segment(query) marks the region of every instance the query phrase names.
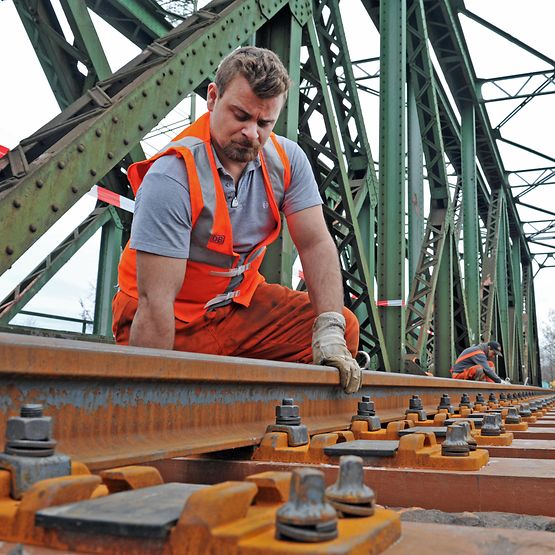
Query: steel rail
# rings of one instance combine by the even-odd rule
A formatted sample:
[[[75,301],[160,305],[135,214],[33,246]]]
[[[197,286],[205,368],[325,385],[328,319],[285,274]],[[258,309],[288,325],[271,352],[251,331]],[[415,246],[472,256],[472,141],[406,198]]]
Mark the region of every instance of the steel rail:
[[[378,416],[385,422],[402,418],[411,395],[419,394],[429,414],[435,413],[441,394],[448,392],[457,404],[462,393],[527,390],[541,392],[541,388],[480,383],[449,379],[365,371],[361,393],[347,396],[340,388],[337,370],[328,367],[120,346],[0,333],[0,437],[4,436],[6,419],[17,414],[23,403],[43,403],[45,414],[54,418],[54,435],[58,442],[58,450],[86,463],[93,469],[98,469],[255,445],[259,443],[268,424],[274,423],[274,408],[284,397],[292,397],[299,406],[302,418],[311,434],[347,428],[361,395],[370,395],[375,403]]]

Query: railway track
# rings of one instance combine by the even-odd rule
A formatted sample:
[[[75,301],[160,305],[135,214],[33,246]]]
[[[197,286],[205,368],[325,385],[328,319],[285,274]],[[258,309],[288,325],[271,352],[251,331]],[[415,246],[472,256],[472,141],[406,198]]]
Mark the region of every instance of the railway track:
[[[305,479],[333,483],[340,474],[340,452],[359,454],[365,470],[365,483],[373,489],[379,504],[391,507],[420,507],[451,512],[501,511],[521,514],[555,516],[555,397],[537,387],[479,383],[431,377],[365,372],[361,393],[347,396],[339,388],[337,371],[326,367],[170,352],[0,333],[1,436],[14,437],[6,422],[26,405],[42,405],[43,414],[52,418],[57,451],[71,458],[71,475],[33,484],[20,500],[13,499],[13,468],[0,471],[0,539],[37,546],[27,553],[49,552],[51,547],[72,552],[122,553],[325,553],[409,553],[420,540],[418,553],[429,553],[432,546],[424,539],[434,535],[441,546],[464,536],[468,545],[461,553],[492,553],[492,538],[497,536],[499,547],[508,543],[519,553],[555,552],[555,537],[549,532],[474,529],[424,523],[399,523],[399,513],[382,509],[365,520],[339,519],[338,539],[317,544],[295,543],[273,537],[277,510],[287,501],[292,471],[300,484],[307,468],[322,473]],[[450,419],[461,421],[469,416],[469,433],[479,441],[477,450],[461,458],[449,454]],[[53,510],[64,501],[83,501],[92,497],[105,504],[89,513],[64,515]],[[497,412],[508,429],[489,439],[485,429],[489,420],[476,417]],[[523,411],[520,425],[509,424],[508,411],[511,406]],[[464,395],[483,402],[473,409],[458,406]],[[140,519],[141,526],[122,525],[117,515]],[[109,494],[124,490],[136,496],[120,502]],[[138,507],[157,507],[161,509],[136,515]],[[98,524],[99,514],[111,514],[113,520]],[[451,408],[442,409],[446,394]],[[163,528],[159,515],[169,517]],[[26,518],[19,514],[27,502]],[[533,409],[527,417],[525,403]]]

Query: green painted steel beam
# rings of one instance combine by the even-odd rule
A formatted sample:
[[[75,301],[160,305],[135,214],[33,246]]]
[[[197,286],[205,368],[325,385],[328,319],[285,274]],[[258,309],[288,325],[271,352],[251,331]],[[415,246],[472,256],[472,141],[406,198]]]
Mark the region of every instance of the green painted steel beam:
[[[434,336],[434,375],[442,377],[451,377],[450,370],[455,358],[454,345],[453,284],[453,268],[456,255],[453,251],[452,241],[447,241],[440,260],[434,271],[439,275],[435,291],[434,332],[438,335]]]
[[[479,343],[481,337],[480,320],[480,285],[479,262],[480,243],[477,189],[476,145],[474,108],[471,103],[467,103],[462,113],[461,146],[462,170],[462,200],[464,252],[463,256],[464,266],[464,288],[469,325],[468,335],[471,344]]]
[[[22,309],[94,234],[104,225],[111,221],[119,222],[119,219],[113,207],[102,207],[96,209],[74,230],[43,260],[6,296],[0,304],[0,323],[7,324]]]
[[[103,226],[101,240],[99,261],[96,286],[93,334],[97,335],[112,336],[112,309],[111,311],[112,300],[116,292],[118,277],[118,266],[121,254],[122,236],[122,225],[116,214],[107,222]]]
[[[37,0],[31,4],[25,0],[14,0],[14,4],[40,63],[61,108],[64,109],[83,93],[85,76],[77,70],[77,62],[83,62],[86,66],[87,59],[85,54],[67,42],[55,12],[49,0]]]
[[[140,48],[145,48],[155,40],[167,34],[173,27],[165,17],[165,11],[153,0],[86,0],[88,7]]]
[[[523,383],[524,379],[522,355],[524,347],[524,334],[522,322],[524,309],[523,302],[521,261],[520,240],[518,237],[511,237],[511,250],[510,254],[512,269],[512,273],[514,300],[513,317],[512,322],[514,343],[513,360],[513,364],[518,383]]]
[[[425,226],[424,219],[424,189],[423,156],[422,142],[416,104],[414,88],[412,84],[411,72],[409,70],[408,97],[408,155],[407,159],[408,165],[408,270],[410,282],[415,278],[422,246]]]
[[[293,141],[297,141],[298,133],[300,81],[301,83],[300,70],[301,62],[300,58],[302,39],[302,26],[291,12],[285,8],[263,26],[256,34],[256,45],[274,51],[280,58],[288,70],[292,85],[289,91],[286,104],[274,129],[276,133],[287,137]],[[291,287],[293,278],[292,270],[297,252],[291,238],[284,219],[281,235],[268,249],[261,268],[263,274],[270,283],[277,283]]]
[[[516,382],[512,366],[512,343],[509,331],[509,306],[508,293],[509,283],[507,270],[508,244],[508,239],[506,215],[506,204],[502,206],[500,217],[500,226],[498,242],[496,281],[496,291],[498,310],[498,328],[500,332],[500,337],[494,338],[500,341],[503,346],[504,356],[502,361],[505,368],[506,377]]]
[[[492,194],[486,229],[487,233],[482,261],[481,284],[481,306],[480,310],[481,318],[481,322],[482,340],[489,341],[495,331],[495,327],[493,323],[496,292],[496,279],[499,238],[501,230],[502,214],[502,210],[504,202],[504,195],[502,189],[496,189]]]
[[[472,102],[476,111],[476,146],[478,159],[488,182],[493,189],[500,187],[508,188],[506,174],[485,106],[481,105],[476,95],[475,74],[457,12],[465,8],[463,3],[454,3],[450,0],[424,0],[430,38],[439,63],[449,86],[452,91],[456,91],[455,100],[461,112],[465,103]],[[522,233],[520,219],[515,204],[509,198],[508,209],[511,235]],[[531,257],[529,246],[524,242],[522,254],[529,261]]]
[[[341,137],[350,187],[353,196],[356,216],[359,225],[362,247],[371,277],[375,276],[376,228],[376,210],[378,191],[378,185],[373,158],[367,134],[352,63],[350,56],[338,0],[320,0],[313,3],[314,17],[326,78],[338,125],[338,131]],[[361,321],[366,321],[368,317],[365,304],[361,304],[355,312]]]
[[[374,299],[373,282],[365,258],[344,156],[335,117],[333,104],[327,87],[323,64],[319,54],[321,50],[314,22],[309,20],[305,34],[305,44],[308,48],[309,56],[301,71],[303,82],[301,88],[301,109],[299,123],[299,143],[311,162],[324,202],[324,213],[329,230],[337,245],[341,264],[346,306],[356,311],[360,305],[365,305],[368,316],[365,321],[360,322],[360,345],[377,359],[377,368],[387,371],[391,369]],[[322,117],[325,127],[323,138],[319,142],[309,126],[310,117],[317,113]]]
[[[380,75],[380,158],[378,220],[378,249],[377,270],[378,298],[383,301],[392,302],[398,305],[380,307],[380,316],[388,355],[393,372],[401,372],[404,368],[405,338],[405,258],[406,248],[405,225],[405,135],[406,37],[406,4],[404,0],[393,2],[381,2],[379,15],[381,64]]]
[[[424,353],[428,342],[428,333],[431,326],[433,309],[438,307],[434,299],[439,273],[431,269],[439,266],[453,219],[453,210],[445,161],[446,157],[434,81],[434,72],[428,48],[428,36],[424,10],[422,0],[417,0],[409,4],[407,16],[407,34],[408,62],[411,77],[410,86],[414,93],[414,97],[430,192],[430,211],[422,243],[421,252],[411,285],[406,314],[407,354],[413,362],[425,361]]]
[[[221,3],[216,3],[212,13],[207,5],[202,15],[193,15],[166,37],[156,42],[110,78],[100,83],[32,137],[24,141],[0,163],[0,274],[7,269],[97,181],[98,177],[104,175],[157,123],[183,98],[204,81],[205,77],[223,56],[241,44],[289,2],[277,0],[271,3],[252,0],[236,0],[220,11]],[[299,0],[291,5],[307,18],[310,11],[310,3]],[[48,157],[41,156],[48,150]]]

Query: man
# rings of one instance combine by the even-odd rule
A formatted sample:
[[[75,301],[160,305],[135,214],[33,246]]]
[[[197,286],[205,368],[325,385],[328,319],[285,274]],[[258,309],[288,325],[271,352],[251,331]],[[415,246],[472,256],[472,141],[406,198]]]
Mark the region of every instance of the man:
[[[495,356],[502,356],[501,345],[496,341],[489,342],[469,347],[462,352],[451,369],[452,378],[500,383],[505,383],[496,373],[494,362]]]
[[[187,128],[157,156],[129,167],[128,176],[137,199],[130,241],[123,253],[119,268],[119,291],[113,301],[114,335],[119,344],[296,362],[327,364],[338,368],[342,387],[350,394],[361,387],[361,371],[354,358],[358,345],[358,321],[343,305],[342,281],[336,248],[324,222],[319,192],[306,156],[295,143],[272,133],[291,83],[283,64],[273,52],[255,47],[240,48],[223,60],[207,95],[208,112]],[[265,282],[258,270],[266,248],[280,233],[280,210],[284,215],[302,263],[308,294]]]

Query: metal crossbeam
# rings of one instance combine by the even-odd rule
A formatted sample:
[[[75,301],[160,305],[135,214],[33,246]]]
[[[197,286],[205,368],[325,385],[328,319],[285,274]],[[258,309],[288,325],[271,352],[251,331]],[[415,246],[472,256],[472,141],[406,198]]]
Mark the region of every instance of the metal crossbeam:
[[[7,324],[42,288],[96,232],[100,228],[112,219],[121,228],[115,208],[109,207],[96,208],[75,230],[74,230],[12,290],[0,303],[0,324]]]
[[[482,265],[481,280],[481,322],[482,336],[484,341],[489,341],[494,331],[493,327],[493,323],[496,282],[498,248],[502,217],[503,195],[500,190],[495,190],[492,195],[486,230],[487,228],[487,234]]]

